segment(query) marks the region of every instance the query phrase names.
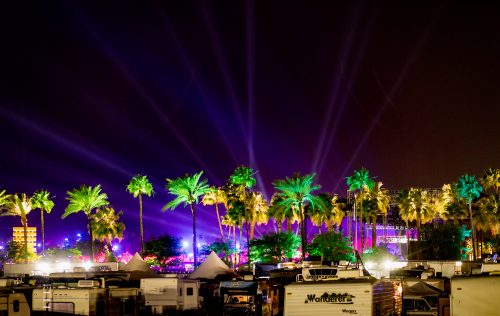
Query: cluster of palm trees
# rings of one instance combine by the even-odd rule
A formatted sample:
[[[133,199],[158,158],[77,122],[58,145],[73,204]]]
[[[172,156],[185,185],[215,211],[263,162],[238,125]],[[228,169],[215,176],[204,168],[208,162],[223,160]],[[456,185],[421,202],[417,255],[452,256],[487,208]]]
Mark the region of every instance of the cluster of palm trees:
[[[202,179],[203,171],[173,179],[166,178],[166,190],[175,197],[163,207],[164,211],[173,210],[182,205],[191,209],[193,224],[193,260],[197,264],[196,204],[211,205],[215,206],[221,240],[224,244],[232,238],[235,246],[238,228],[241,242],[244,227],[246,231],[247,251],[250,252],[250,242],[254,237],[255,225],[268,223],[269,219],[274,219],[279,233],[285,221],[289,232],[293,223],[299,223],[300,230],[302,259],[306,256],[307,242],[306,230],[307,218],[320,229],[324,224],[328,231],[339,230],[343,219],[354,209],[355,227],[360,227],[361,245],[354,248],[363,252],[365,245],[365,223],[372,223],[372,248],[376,245],[376,220],[381,214],[386,225],[390,205],[396,205],[401,219],[405,221],[407,229],[411,223],[415,223],[419,239],[421,224],[446,220],[470,222],[474,260],[477,255],[477,230],[486,231],[497,234],[500,221],[499,203],[500,169],[488,169],[484,176],[478,179],[470,175],[462,175],[455,184],[445,184],[437,195],[421,188],[411,188],[399,191],[395,197],[369,174],[368,169],[360,168],[345,180],[355,199],[351,206],[335,194],[320,192],[321,186],[315,183],[316,177],[314,173],[303,175],[298,173],[272,182],[275,192],[268,203],[262,193],[254,189],[256,182],[254,169],[240,165],[233,172],[226,183],[221,186],[209,186],[207,179]],[[116,238],[122,238],[125,227],[119,220],[121,212],[117,212],[109,205],[108,196],[102,192],[100,185],[82,187],[67,192],[68,203],[62,218],[82,211],[87,218],[91,244],[91,258],[94,258],[93,239],[109,242]],[[44,213],[50,213],[54,205],[50,193],[45,190],[36,191],[31,197],[25,194],[7,194],[4,189],[0,194],[0,215],[20,215],[25,237],[24,249],[27,254],[27,214],[34,209],[41,209],[42,252],[44,249]],[[144,248],[143,207],[143,196],[151,197],[154,193],[153,186],[147,176],[139,174],[131,179],[126,190],[139,200],[140,236],[141,253]],[[224,207],[226,213],[221,212],[220,206]]]

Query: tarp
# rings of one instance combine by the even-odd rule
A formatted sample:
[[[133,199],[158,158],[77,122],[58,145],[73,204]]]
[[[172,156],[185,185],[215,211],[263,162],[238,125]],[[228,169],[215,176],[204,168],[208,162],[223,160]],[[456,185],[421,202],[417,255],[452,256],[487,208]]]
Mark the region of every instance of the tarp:
[[[219,275],[235,274],[235,272],[230,268],[218,257],[216,253],[212,251],[210,254],[202,264],[196,268],[196,270],[189,275],[189,278],[196,279],[215,279]]]
[[[403,284],[403,298],[405,295],[426,296],[436,296],[442,293],[443,291],[428,284],[422,281],[420,281],[411,286],[406,285],[408,284]]]

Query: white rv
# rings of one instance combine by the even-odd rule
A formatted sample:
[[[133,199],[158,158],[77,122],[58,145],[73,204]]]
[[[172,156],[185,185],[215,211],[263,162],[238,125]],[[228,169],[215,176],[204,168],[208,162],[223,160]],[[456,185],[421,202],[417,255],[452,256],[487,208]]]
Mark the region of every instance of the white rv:
[[[198,309],[200,305],[199,288],[199,280],[173,278],[151,278],[141,279],[140,287],[145,299],[145,305],[150,306],[153,314],[159,313],[162,314],[165,309],[172,309],[185,311]]]
[[[332,315],[383,316],[401,315],[402,305],[401,285],[399,280],[378,280],[374,278],[363,277],[352,279],[342,279],[331,281],[296,282],[285,286],[284,311],[284,316],[290,316],[315,315],[313,316]]]
[[[451,315],[456,316],[485,315],[500,315],[500,300],[497,295],[500,293],[500,276],[468,276],[466,277],[455,277],[451,279],[451,292],[450,297]]]

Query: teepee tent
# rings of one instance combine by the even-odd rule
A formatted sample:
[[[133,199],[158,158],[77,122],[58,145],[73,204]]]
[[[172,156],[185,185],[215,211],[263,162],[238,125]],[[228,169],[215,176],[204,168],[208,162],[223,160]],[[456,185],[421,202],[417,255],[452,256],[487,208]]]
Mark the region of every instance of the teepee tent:
[[[196,270],[189,275],[189,278],[196,279],[213,279],[220,275],[238,275],[230,268],[218,257],[216,253],[212,251],[210,254],[202,264],[196,268]]]

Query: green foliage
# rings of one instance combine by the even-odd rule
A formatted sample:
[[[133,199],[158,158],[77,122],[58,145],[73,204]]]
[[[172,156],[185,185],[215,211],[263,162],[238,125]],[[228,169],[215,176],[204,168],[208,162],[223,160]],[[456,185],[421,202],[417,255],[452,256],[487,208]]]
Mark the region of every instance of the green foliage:
[[[72,247],[64,248],[52,247],[54,248],[48,248],[45,252],[45,258],[48,258],[56,260],[64,260],[70,258],[70,260],[78,260],[82,257],[83,253],[80,249],[76,247]]]
[[[164,211],[169,209],[173,210],[181,204],[185,206],[192,204],[198,204],[199,198],[201,197],[209,191],[209,187],[206,179],[200,180],[200,178],[204,171],[200,171],[199,173],[192,175],[187,175],[174,179],[166,179],[167,183],[166,187],[169,193],[175,196],[174,200],[171,201],[165,205],[162,209]]]
[[[10,197],[10,195],[6,193],[6,190],[0,190],[0,210],[2,209],[7,202]]]
[[[109,205],[107,194],[101,192],[101,185],[96,185],[95,187],[83,185],[79,188],[67,192],[67,196],[66,198],[69,202],[62,217],[63,219],[72,214],[82,211],[89,217],[93,209]]]
[[[55,204],[52,200],[53,197],[50,196],[50,192],[49,192],[45,190],[39,190],[34,193],[31,199],[33,209],[39,209],[43,212],[50,214]]]
[[[173,237],[169,235],[165,234],[160,236],[157,238],[151,238],[144,246],[144,257],[149,256],[155,256],[160,261],[166,260],[171,257],[178,256],[182,254],[181,246],[181,242],[180,238]]]
[[[91,215],[92,228],[93,232],[93,236],[95,239],[109,243],[114,239],[122,240],[125,226],[120,220],[120,216],[124,213],[121,211],[117,213],[115,212],[114,208],[107,206],[97,210],[96,213]]]
[[[250,189],[256,184],[256,180],[254,176],[256,172],[251,168],[241,165],[235,169],[233,173],[230,177],[230,182],[235,185],[238,186],[242,186],[248,189]]]
[[[153,189],[153,187],[147,176],[138,174],[132,178],[126,188],[128,192],[134,196],[134,197],[138,197],[140,195],[145,195],[149,197],[153,195],[155,193]]]
[[[273,186],[277,190],[276,195],[279,198],[277,202],[280,206],[286,209],[294,208],[298,210],[302,208],[305,204],[309,204],[313,208],[318,208],[320,209],[325,207],[322,199],[315,195],[313,192],[319,190],[322,186],[314,184],[316,174],[314,173],[303,176],[297,173],[291,178],[287,177],[283,180],[277,180],[273,182]]]
[[[458,181],[455,185],[455,189],[458,195],[462,198],[469,204],[473,201],[472,200],[480,196],[481,191],[482,192],[483,188],[475,178],[475,176],[466,174],[461,176]]]
[[[28,261],[32,262],[37,260],[38,258],[37,254],[33,252],[30,248],[26,248],[23,243],[11,240],[7,243],[6,250],[6,257],[7,261],[12,262],[19,263]]]
[[[310,255],[321,256],[322,261],[334,261],[347,260],[351,261],[353,258],[352,254],[353,250],[351,246],[348,238],[342,236],[342,234],[331,231],[326,233],[317,235],[309,246],[309,251]]]
[[[422,230],[422,237],[420,245],[422,250],[422,259],[443,260],[462,260],[461,254],[464,252],[465,239],[470,237],[470,231],[464,226],[451,223],[445,223],[437,227],[430,225],[426,225]]]
[[[392,261],[396,259],[396,256],[395,256],[389,252],[387,248],[383,246],[377,246],[379,247],[375,247],[365,250],[363,254],[362,255],[362,259],[365,264],[369,261],[376,262],[383,262],[387,260],[391,260]]]
[[[284,258],[292,258],[296,253],[300,244],[300,238],[293,233],[285,232],[284,233],[280,233],[264,235],[257,239],[251,241],[251,262],[270,263],[277,263],[283,261]]]
[[[362,191],[370,189],[372,189],[375,183],[373,179],[369,176],[369,172],[366,168],[362,168],[359,170],[355,170],[353,174],[353,175],[350,176],[346,178],[346,182],[349,187],[349,190],[353,191],[358,190],[362,190]]]

